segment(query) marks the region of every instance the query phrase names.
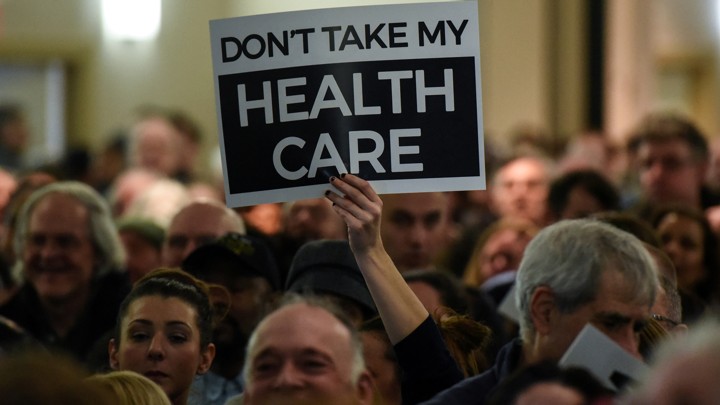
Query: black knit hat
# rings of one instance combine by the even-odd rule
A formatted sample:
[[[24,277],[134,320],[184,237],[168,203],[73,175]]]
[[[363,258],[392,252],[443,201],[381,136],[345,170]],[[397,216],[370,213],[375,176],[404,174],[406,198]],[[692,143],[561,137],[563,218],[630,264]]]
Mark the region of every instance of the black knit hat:
[[[359,304],[366,316],[371,316],[377,314],[377,310],[348,242],[341,240],[319,240],[306,243],[299,249],[292,261],[285,286],[286,291],[301,293],[328,293],[349,299]]]
[[[221,263],[230,263],[232,270],[237,271],[239,275],[258,277],[263,277],[268,281],[273,290],[281,289],[279,270],[275,259],[268,245],[261,238],[231,232],[210,243],[201,246],[194,250],[182,263],[182,268],[186,271],[201,279],[204,272],[220,267],[229,268]]]

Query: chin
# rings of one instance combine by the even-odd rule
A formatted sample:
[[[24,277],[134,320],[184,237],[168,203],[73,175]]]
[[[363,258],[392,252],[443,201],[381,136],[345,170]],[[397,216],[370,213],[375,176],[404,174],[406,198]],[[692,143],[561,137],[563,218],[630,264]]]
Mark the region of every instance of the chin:
[[[66,300],[72,296],[72,291],[65,289],[59,289],[55,288],[51,289],[36,288],[38,295],[42,300],[60,302]]]

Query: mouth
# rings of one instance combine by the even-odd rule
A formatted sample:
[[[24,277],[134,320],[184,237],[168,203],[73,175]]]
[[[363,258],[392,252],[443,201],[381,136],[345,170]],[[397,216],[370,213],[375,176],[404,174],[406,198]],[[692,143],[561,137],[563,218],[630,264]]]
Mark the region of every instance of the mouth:
[[[63,275],[73,272],[65,266],[31,266],[28,270],[38,275],[43,276],[50,277]]]
[[[145,376],[151,380],[155,382],[165,379],[169,377],[169,375],[163,372],[154,370],[153,371],[149,371],[144,373]]]

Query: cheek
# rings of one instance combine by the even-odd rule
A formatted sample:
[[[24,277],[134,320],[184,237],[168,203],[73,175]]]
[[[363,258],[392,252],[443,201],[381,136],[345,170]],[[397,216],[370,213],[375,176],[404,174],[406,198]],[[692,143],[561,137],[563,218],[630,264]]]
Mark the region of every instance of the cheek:
[[[137,367],[144,359],[144,349],[136,345],[129,344],[126,342],[121,344],[117,356],[118,364],[120,369],[123,370],[140,371]]]
[[[176,359],[177,369],[182,370],[184,375],[188,376],[192,379],[196,373],[200,360],[200,354],[199,349],[183,348],[177,351],[173,357]]]
[[[689,254],[692,259],[693,264],[695,264],[701,266],[703,265],[703,253],[702,249],[695,249]]]

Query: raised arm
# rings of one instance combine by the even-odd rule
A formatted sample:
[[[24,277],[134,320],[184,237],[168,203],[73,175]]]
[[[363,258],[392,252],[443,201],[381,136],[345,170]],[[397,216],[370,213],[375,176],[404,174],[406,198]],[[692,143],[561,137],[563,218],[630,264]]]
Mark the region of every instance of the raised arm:
[[[428,318],[429,313],[407,284],[383,247],[380,233],[382,201],[367,181],[351,174],[346,174],[338,178],[333,176],[329,182],[344,195],[342,196],[328,189],[325,196],[333,202],[333,208],[343,219],[348,226],[349,242],[391,341],[394,345],[406,337]]]

